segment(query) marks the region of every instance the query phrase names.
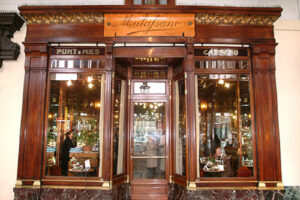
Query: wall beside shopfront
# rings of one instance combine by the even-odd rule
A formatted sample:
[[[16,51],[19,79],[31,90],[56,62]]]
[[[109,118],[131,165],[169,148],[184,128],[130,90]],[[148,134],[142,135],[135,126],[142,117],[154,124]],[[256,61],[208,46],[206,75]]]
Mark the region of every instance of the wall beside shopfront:
[[[299,169],[300,165],[299,155],[300,139],[299,129],[300,97],[300,92],[299,88],[300,84],[299,80],[300,70],[300,58],[299,54],[300,46],[300,20],[294,21],[278,21],[275,25],[275,37],[278,44],[276,48],[276,71],[278,99],[279,119],[281,150],[282,174],[284,185],[289,186],[297,185],[300,186],[300,173]]]

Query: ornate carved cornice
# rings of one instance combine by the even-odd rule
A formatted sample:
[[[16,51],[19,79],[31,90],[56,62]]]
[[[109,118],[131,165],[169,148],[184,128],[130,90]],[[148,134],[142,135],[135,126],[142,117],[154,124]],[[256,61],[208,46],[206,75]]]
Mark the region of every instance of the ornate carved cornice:
[[[24,22],[24,21],[20,16],[15,13],[0,13],[0,69],[2,66],[2,61],[5,60],[15,60],[18,58],[20,51],[20,46],[16,43],[12,42],[11,39],[12,38],[15,31],[20,30]]]
[[[233,14],[224,14],[204,13],[198,13],[196,16],[196,23],[199,24],[219,24],[240,25],[273,25],[273,24],[279,17],[280,16],[274,15],[253,15]]]
[[[78,12],[76,13],[58,13],[52,14],[46,13],[48,14],[22,14],[22,15],[26,20],[27,24],[103,24],[104,20],[103,13],[88,13]]]

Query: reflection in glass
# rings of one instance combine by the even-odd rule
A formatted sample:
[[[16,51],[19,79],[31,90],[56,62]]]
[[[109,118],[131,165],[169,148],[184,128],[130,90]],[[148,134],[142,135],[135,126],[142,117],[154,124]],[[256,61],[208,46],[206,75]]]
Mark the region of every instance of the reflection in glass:
[[[124,130],[125,104],[125,89],[126,85],[124,80],[120,80],[116,79],[114,81],[114,99],[113,126],[113,175],[121,174],[123,173],[124,159],[125,140],[124,139]]]
[[[185,109],[186,111],[185,90],[185,80],[177,80],[179,81],[175,81],[175,102],[176,106],[175,110],[176,114],[175,113],[176,127],[175,149],[175,157],[176,159],[175,164],[176,174],[182,175],[186,175],[186,114]]]
[[[197,99],[196,97],[196,114],[197,118],[196,122],[197,142],[197,156],[199,159],[197,165],[198,170],[196,175],[207,177],[230,177],[253,176],[252,139],[250,106],[249,79],[249,75],[238,75],[223,74],[219,75],[199,75],[195,77]]]
[[[101,102],[101,88],[103,85],[103,76],[96,74],[58,74],[52,73],[50,76],[50,94],[49,99],[48,128],[47,138],[46,159],[46,175],[53,176],[79,176],[83,175],[88,176],[97,176],[99,168],[99,131],[101,124],[100,114]]]
[[[133,169],[133,176],[135,179],[160,178],[165,178],[165,152],[166,132],[165,109],[165,103],[157,102],[149,102],[147,103],[134,103],[134,120],[133,125],[134,136]]]

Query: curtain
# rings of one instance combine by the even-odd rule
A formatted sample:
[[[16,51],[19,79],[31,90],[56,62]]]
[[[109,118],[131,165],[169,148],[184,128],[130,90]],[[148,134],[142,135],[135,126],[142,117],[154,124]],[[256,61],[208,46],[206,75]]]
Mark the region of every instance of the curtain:
[[[182,175],[183,170],[182,168],[183,164],[182,155],[182,143],[181,139],[179,135],[179,102],[179,94],[178,81],[175,81],[175,125],[176,123],[175,132],[176,136],[175,143],[176,143],[175,148],[175,156],[176,174],[178,174]]]
[[[200,125],[199,108],[198,91],[198,77],[199,76],[195,75],[195,102],[196,114],[195,112],[196,118],[196,157],[197,165],[196,163],[197,171],[197,177],[200,177],[200,170],[199,161],[200,155],[199,157],[200,143]]]
[[[99,157],[100,155],[99,161],[100,159],[99,166],[99,177],[102,177],[102,173],[103,159],[103,143],[104,125],[104,106],[105,104],[104,99],[105,81],[105,75],[102,75],[101,80],[101,106],[100,111],[99,128]]]
[[[126,87],[126,81],[122,80],[121,87],[120,103],[119,120],[119,128],[118,147],[118,151],[117,170],[117,174],[119,174],[123,173],[123,169],[124,151],[124,125],[125,109],[126,104],[125,106],[126,91],[125,93]]]

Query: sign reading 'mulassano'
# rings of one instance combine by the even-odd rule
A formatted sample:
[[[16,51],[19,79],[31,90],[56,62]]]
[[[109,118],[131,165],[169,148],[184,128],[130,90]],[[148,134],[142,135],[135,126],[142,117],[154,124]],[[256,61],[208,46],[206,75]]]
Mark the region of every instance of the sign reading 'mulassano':
[[[153,13],[151,14],[104,14],[104,37],[133,36],[174,36],[195,37],[195,14],[165,14]]]

